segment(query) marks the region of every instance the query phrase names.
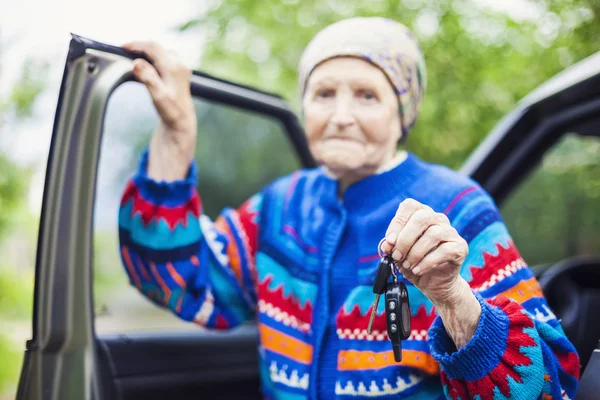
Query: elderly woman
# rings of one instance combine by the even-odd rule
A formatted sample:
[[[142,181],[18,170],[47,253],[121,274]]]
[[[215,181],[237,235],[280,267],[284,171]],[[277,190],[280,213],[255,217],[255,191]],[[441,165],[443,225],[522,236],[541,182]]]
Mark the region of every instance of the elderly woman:
[[[328,399],[348,397],[486,399],[499,398],[528,399],[573,398],[577,387],[580,360],[547,306],[535,278],[518,253],[492,199],[477,183],[444,167],[427,163],[397,147],[416,121],[425,86],[425,65],[418,44],[408,28],[396,22],[377,18],[353,18],[330,25],[312,40],[301,59],[299,71],[306,136],[319,168],[299,171],[273,182],[236,210],[227,208],[214,223],[202,213],[200,197],[196,191],[195,140],[197,127],[189,85],[190,72],[157,44],[134,42],[124,48],[147,53],[154,63],[134,60],[134,76],[147,86],[161,119],[138,171],[125,190],[119,220],[123,260],[132,283],[145,295],[184,319],[211,329],[230,329],[257,316],[260,338],[260,368],[263,394],[268,399]],[[393,257],[409,290],[412,330],[399,364],[394,360],[387,334],[383,303],[378,308],[372,333],[366,331],[373,300],[372,288],[378,263],[378,249]]]

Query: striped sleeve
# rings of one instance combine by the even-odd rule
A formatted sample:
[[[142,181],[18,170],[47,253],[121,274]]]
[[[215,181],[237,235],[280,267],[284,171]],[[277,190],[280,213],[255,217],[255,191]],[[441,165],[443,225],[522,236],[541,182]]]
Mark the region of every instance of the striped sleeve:
[[[458,233],[469,243],[469,254],[463,265],[461,276],[468,281],[482,308],[479,324],[472,339],[465,347],[457,350],[438,316],[430,330],[430,346],[434,357],[440,364],[442,382],[447,399],[573,399],[577,388],[580,364],[576,351],[565,335],[557,319],[548,306],[536,279],[520,255],[511,238],[494,202],[484,190],[475,185],[460,192],[445,211]]]
[[[252,318],[256,305],[256,281],[255,258],[257,229],[262,196],[258,194],[249,199],[238,209],[225,209],[214,223],[203,213],[201,200],[196,189],[196,165],[192,164],[187,179],[170,183],[153,181],[146,174],[148,153],[144,152],[138,171],[128,183],[122,197],[119,213],[119,236],[122,262],[133,286],[156,304],[169,309],[179,317],[211,329],[229,329]]]

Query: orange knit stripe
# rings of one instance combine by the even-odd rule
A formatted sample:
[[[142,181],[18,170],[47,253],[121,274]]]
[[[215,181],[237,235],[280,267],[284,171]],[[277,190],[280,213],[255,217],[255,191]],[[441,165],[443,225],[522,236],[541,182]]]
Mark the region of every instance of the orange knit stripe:
[[[538,282],[535,278],[529,278],[531,279],[521,281],[516,285],[509,289],[499,294],[501,296],[505,296],[514,300],[518,302],[518,303],[522,303],[532,298],[539,297],[544,297],[540,286]]]
[[[429,374],[434,375],[438,374],[440,370],[439,365],[431,355],[422,351],[412,350],[402,350],[402,361],[398,364],[394,359],[392,350],[381,352],[350,350],[339,351],[338,360],[338,370],[343,371],[380,369],[385,367],[402,365],[417,368]]]
[[[167,262],[166,265],[168,271],[171,277],[181,288],[185,288],[186,287],[186,283],[182,276],[179,274],[173,266],[171,262]]]
[[[262,344],[264,348],[273,352],[279,354],[296,361],[305,364],[309,364],[312,362],[313,352],[313,346],[293,337],[272,328],[263,324],[259,324],[259,331]]]
[[[126,246],[122,246],[122,252],[123,258],[125,262],[126,267],[133,279],[135,283],[135,286],[139,289],[141,289],[141,282],[136,272],[131,260],[128,249]]]
[[[171,291],[162,278],[158,272],[154,263],[151,262],[150,265],[151,271],[155,279],[159,285],[166,297],[162,300],[164,304],[168,304],[171,295]]]
[[[179,298],[177,302],[177,303],[176,307],[175,312],[179,314],[181,312],[183,299],[184,298],[184,294],[182,293],[180,293]]]
[[[146,281],[151,281],[151,279],[146,268],[144,266],[141,262],[141,261],[136,263],[140,268],[139,268],[143,277]]]

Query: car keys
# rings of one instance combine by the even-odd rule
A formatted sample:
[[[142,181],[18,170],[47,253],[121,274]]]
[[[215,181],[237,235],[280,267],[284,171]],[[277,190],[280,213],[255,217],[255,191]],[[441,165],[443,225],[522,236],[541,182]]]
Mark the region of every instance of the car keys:
[[[387,288],[388,284],[389,277],[392,272],[392,268],[394,268],[394,263],[393,259],[389,256],[385,255],[381,259],[379,263],[373,287],[373,293],[375,293],[375,299],[372,305],[372,308],[367,328],[367,333],[371,334],[373,322],[376,315],[379,302],[380,296],[385,293]]]
[[[408,292],[404,283],[398,280],[393,270],[394,278],[393,282],[387,285],[385,296],[385,301],[386,319],[388,335],[392,343],[392,347],[395,361],[399,363],[402,359],[402,348],[401,341],[409,338],[410,334],[410,310],[408,298]]]
[[[381,245],[385,239],[382,239],[378,247],[378,252],[381,258],[378,267],[373,287],[373,291],[376,296],[372,308],[367,330],[370,335],[377,310],[380,296],[385,292],[385,303],[386,321],[388,336],[391,342],[395,361],[399,363],[402,359],[402,350],[401,341],[410,338],[410,319],[411,317],[408,296],[408,292],[406,286],[403,282],[398,280],[395,262],[391,256],[382,253],[381,249]],[[393,281],[389,282],[390,275],[393,275]]]

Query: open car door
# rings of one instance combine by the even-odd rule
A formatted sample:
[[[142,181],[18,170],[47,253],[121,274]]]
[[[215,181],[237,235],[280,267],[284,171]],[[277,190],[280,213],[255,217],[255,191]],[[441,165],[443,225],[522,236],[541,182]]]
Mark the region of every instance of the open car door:
[[[170,313],[161,309],[157,317],[143,317],[147,309],[158,309],[131,286],[121,295],[110,285],[103,295],[109,305],[107,310],[99,306],[97,288],[107,269],[118,271],[112,279],[128,286],[118,256],[99,267],[95,265],[111,251],[118,255],[117,232],[112,235],[110,250],[98,252],[95,228],[103,225],[117,227],[117,207],[126,176],[130,176],[157,119],[144,87],[132,77],[132,60],[139,55],[73,35],[60,91],[46,175],[36,263],[33,335],[27,344],[17,396],[18,400],[151,399],[172,400],[214,398],[260,399],[258,378],[257,331],[251,322],[230,333],[213,334],[170,315],[167,323],[155,322]],[[236,206],[267,183],[298,168],[314,166],[300,125],[283,98],[195,72],[190,86],[198,112],[200,137],[198,154],[200,191],[219,204],[204,203],[205,212],[212,217],[222,205]],[[112,326],[102,322],[102,313],[122,316]],[[122,321],[140,325],[133,332],[119,330]],[[101,185],[103,174],[112,174],[124,178]],[[142,131],[141,136],[129,135],[133,130]],[[121,137],[110,136],[121,128]],[[145,118],[137,119],[145,106]],[[105,187],[113,189],[101,194]],[[126,301],[133,295],[136,301]]]
[[[598,193],[597,188],[600,183],[600,53],[596,53],[565,70],[543,84],[521,101],[516,109],[505,117],[474,152],[464,165],[461,172],[474,178],[489,192],[499,206],[508,228],[525,258],[536,274],[549,305],[579,353],[583,373],[577,399],[596,399],[600,390],[600,321],[600,241],[597,228],[599,222]],[[532,247],[521,247],[518,236],[522,236],[522,243],[533,244]]]

